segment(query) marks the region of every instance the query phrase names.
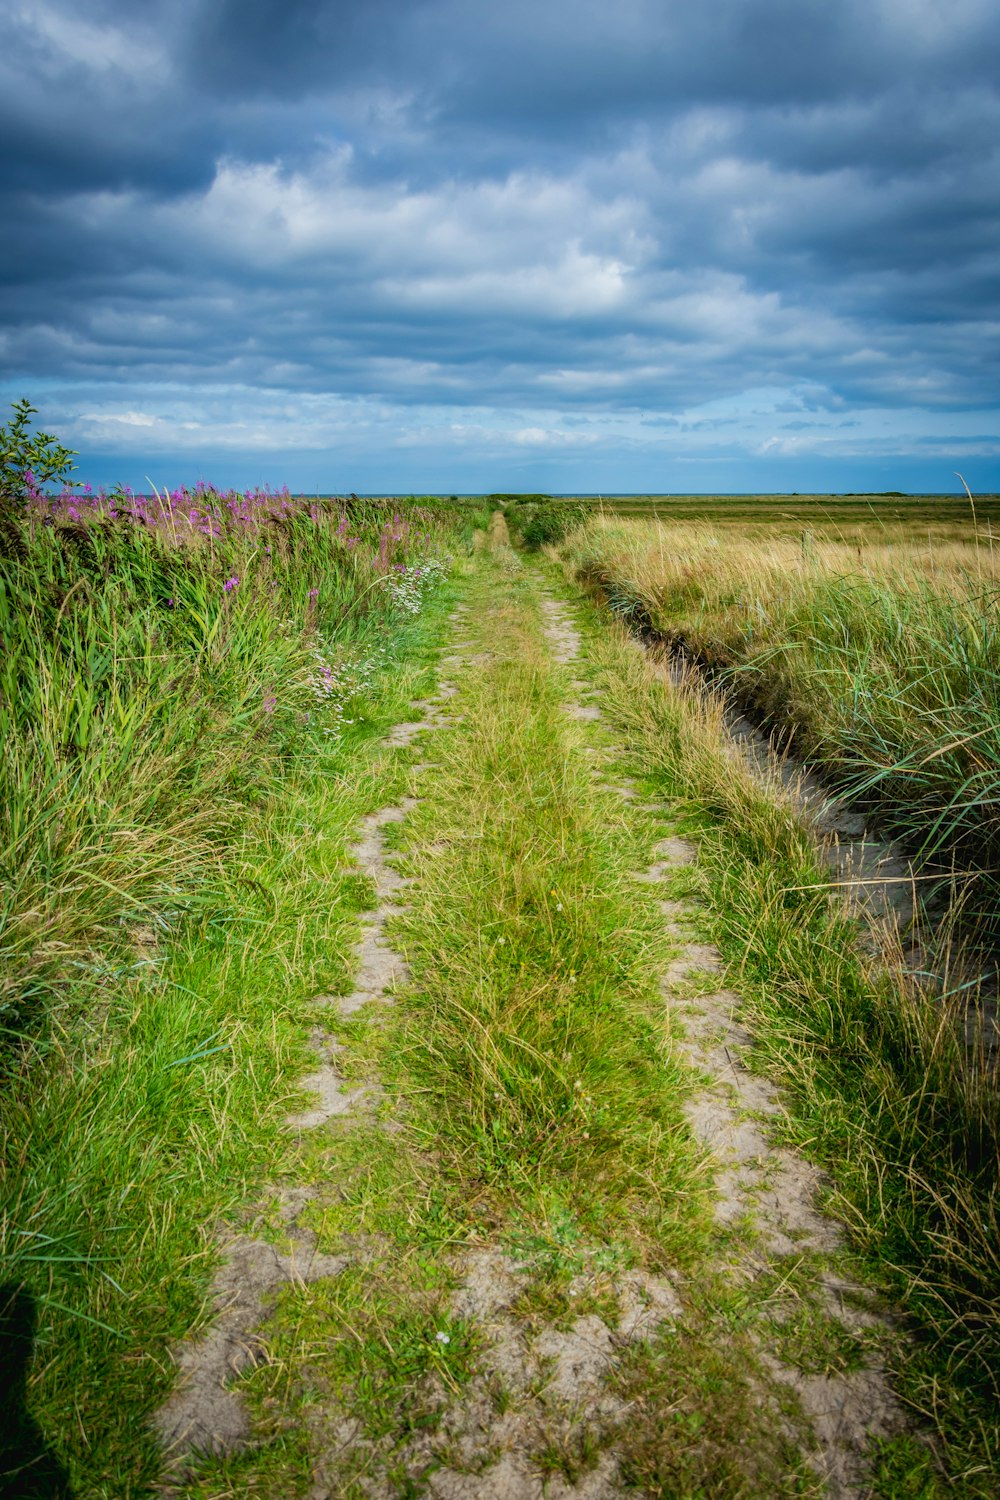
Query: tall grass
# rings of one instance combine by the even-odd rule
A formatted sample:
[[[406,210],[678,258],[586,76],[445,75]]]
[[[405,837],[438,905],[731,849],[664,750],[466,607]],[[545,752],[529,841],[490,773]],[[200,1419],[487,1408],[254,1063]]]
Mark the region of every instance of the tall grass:
[[[1000,1389],[1000,1323],[997,1294],[1000,1271],[1000,1101],[995,1070],[967,1067],[968,994],[934,995],[858,941],[856,925],[845,906],[831,898],[810,832],[802,826],[779,781],[763,786],[726,735],[722,698],[688,683],[665,691],[660,670],[629,646],[623,629],[611,628],[590,646],[607,712],[626,742],[631,767],[658,793],[670,795],[696,826],[699,848],[696,882],[709,898],[711,932],[729,963],[759,1061],[782,1082],[788,1138],[828,1169],[834,1185],[830,1201],[876,1278],[905,1312],[910,1338],[893,1356],[902,1394],[939,1434],[949,1493],[993,1495],[1000,1456],[996,1403]],[[933,1493],[901,1488],[891,1494]]]
[[[173,1378],[166,1348],[197,1320],[211,1266],[219,1217],[239,1211],[288,1148],[280,1125],[306,1054],[309,996],[346,982],[357,911],[368,896],[349,871],[344,844],[381,785],[364,741],[377,736],[383,717],[405,715],[419,669],[408,661],[421,627],[415,616],[436,591],[460,534],[449,517],[426,508],[356,503],[313,505],[284,496],[224,497],[205,489],[127,506],[119,497],[37,499],[0,517],[0,721],[5,747],[0,793],[0,1390],[21,1388],[6,1360],[31,1340],[1,1342],[9,1324],[38,1325],[26,1396],[30,1413],[0,1407],[0,1490],[28,1494],[53,1469],[35,1420],[80,1497],[146,1494],[159,1460],[147,1418]]]
[[[731,692],[813,762],[841,792],[866,804],[917,854],[952,862],[976,878],[961,885],[967,914],[996,936],[1000,923],[1000,557],[983,541],[893,540],[880,528],[856,543],[738,533],[709,525],[671,526],[596,518],[569,537],[563,553],[579,575],[602,587],[616,615],[649,626],[720,673]]]
[[[444,548],[441,525],[428,514],[401,516],[374,507],[356,516],[282,501],[249,519],[246,505],[210,506],[202,494],[200,506],[166,503],[155,523],[109,505],[84,511],[77,496],[46,514],[6,515],[0,562],[0,731],[6,751],[0,775],[0,876],[2,880],[0,1025],[8,1042],[60,1004],[68,984],[84,969],[133,953],[139,928],[173,922],[197,899],[201,874],[276,766],[291,762],[313,715],[334,692],[352,647],[398,615],[417,560]]]

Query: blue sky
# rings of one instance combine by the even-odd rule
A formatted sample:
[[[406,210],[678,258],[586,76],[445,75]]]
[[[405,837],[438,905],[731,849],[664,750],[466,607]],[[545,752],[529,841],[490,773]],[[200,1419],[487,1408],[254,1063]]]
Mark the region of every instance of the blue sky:
[[[270,482],[313,491],[690,491],[954,489],[959,468],[976,490],[1000,489],[1000,5],[987,0],[557,0],[149,0],[141,7],[112,0],[4,0],[0,8],[0,194],[0,398],[30,397],[45,425],[81,451],[80,473],[96,482]]]

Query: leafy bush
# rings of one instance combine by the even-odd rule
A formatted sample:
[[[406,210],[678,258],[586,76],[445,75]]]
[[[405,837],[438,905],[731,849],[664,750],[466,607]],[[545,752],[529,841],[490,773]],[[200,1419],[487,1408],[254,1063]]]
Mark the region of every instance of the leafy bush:
[[[56,480],[65,482],[74,466],[71,461],[76,452],[59,444],[52,435],[42,432],[30,433],[30,417],[37,412],[25,398],[12,404],[14,415],[8,424],[0,426],[0,501],[17,499],[45,484]]]
[[[534,497],[524,497],[516,506],[507,510],[508,519],[515,530],[519,542],[527,551],[537,551],[546,545],[554,545],[583,520],[587,508],[579,502],[558,500],[550,497]]]

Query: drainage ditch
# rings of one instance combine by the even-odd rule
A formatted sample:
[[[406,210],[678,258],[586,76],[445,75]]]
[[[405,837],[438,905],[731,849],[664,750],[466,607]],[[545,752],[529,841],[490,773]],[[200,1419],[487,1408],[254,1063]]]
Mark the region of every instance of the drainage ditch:
[[[1000,1060],[1000,955],[995,946],[988,948],[961,923],[961,889],[954,869],[917,856],[880,830],[872,810],[841,795],[786,742],[782,744],[765,715],[755,713],[753,702],[737,701],[720,669],[691,648],[687,641],[657,632],[645,615],[614,610],[600,582],[586,577],[577,580],[632,633],[673,690],[691,689],[719,701],[726,730],[757,782],[769,789],[778,788],[815,835],[822,861],[830,871],[830,883],[861,921],[869,943],[942,1001],[964,998],[969,1061],[992,1067]]]

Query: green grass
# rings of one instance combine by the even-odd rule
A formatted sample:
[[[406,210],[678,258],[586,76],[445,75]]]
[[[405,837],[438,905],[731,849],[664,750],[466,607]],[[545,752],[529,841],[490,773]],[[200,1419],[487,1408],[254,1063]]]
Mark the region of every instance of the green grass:
[[[850,540],[789,539],[775,526],[725,530],[716,525],[672,526],[633,521],[591,522],[566,542],[565,557],[581,577],[604,590],[613,613],[655,631],[705,665],[740,705],[754,713],[843,793],[871,811],[914,854],[940,872],[940,897],[957,900],[965,931],[990,944],[1000,936],[1000,597],[992,537],[981,514],[974,530],[971,509],[964,537],[934,522],[934,539],[916,523],[889,531],[874,523]]]
[[[771,534],[784,531],[797,537],[802,527],[814,528],[818,535],[840,535],[860,529],[867,531],[874,525],[912,534],[913,527],[951,526],[968,532],[971,520],[967,497],[961,493],[932,495],[871,494],[619,495],[560,497],[555,503],[585,504],[595,514],[646,519],[655,518],[665,523],[696,521],[740,529],[740,533],[764,525]],[[1000,496],[984,495],[976,499],[978,515],[983,522],[1000,523]]]
[[[429,682],[428,657],[449,596],[440,586],[416,620],[371,587],[370,552],[344,552],[333,521],[300,515],[274,537],[271,558],[247,538],[192,549],[125,527],[38,529],[0,563],[4,725],[9,752],[3,770],[5,1039],[0,1110],[3,1310],[35,1333],[25,1397],[34,1432],[16,1405],[4,1415],[0,1470],[48,1453],[80,1497],[146,1495],[161,1463],[148,1420],[172,1383],[168,1346],[199,1324],[222,1222],[240,1218],[266,1179],[287,1164],[289,1145],[283,1123],[307,1060],[312,995],[348,984],[359,912],[370,903],[370,884],[351,870],[346,848],[359,817],[395,793],[401,759],[378,750],[379,737]],[[316,693],[317,651],[332,668],[334,688]],[[423,551],[448,545],[448,535],[433,525]],[[226,596],[221,582],[238,571],[241,587]],[[31,1470],[9,1482],[33,1494]],[[164,572],[175,603],[163,609]]]
[[[620,1236],[624,1220],[653,1237],[661,1255],[679,1254],[697,1220],[691,1199],[693,1155],[681,1109],[685,1071],[673,1058],[656,991],[656,978],[671,952],[654,899],[639,899],[630,873],[642,868],[648,829],[624,812],[616,794],[596,784],[580,737],[562,713],[563,684],[546,662],[531,611],[532,584],[510,583],[506,607],[473,598],[473,606],[492,619],[493,658],[470,678],[462,697],[461,722],[437,737],[434,789],[407,823],[407,844],[419,880],[399,938],[416,977],[399,1045],[410,1085],[424,1102],[436,1150],[464,1192],[519,1203],[521,1213],[549,1225],[558,1205],[592,1237]],[[431,842],[444,848],[428,860],[419,850]]]
[[[591,1471],[611,1446],[634,1490],[662,1496],[818,1495],[819,1485],[801,1454],[806,1425],[793,1397],[768,1377],[759,1352],[783,1339],[840,1368],[851,1358],[843,1336],[779,1304],[777,1272],[760,1297],[721,1267],[737,1252],[731,1235],[713,1229],[711,1178],[682,1110],[699,1081],[675,1056],[658,980],[671,953],[654,889],[631,878],[650,863],[661,820],[621,800],[593,771],[611,766],[601,728],[574,724],[563,711],[568,674],[552,666],[541,638],[536,576],[506,566],[501,548],[497,565],[484,556],[466,594],[475,664],[458,672],[453,722],[421,742],[420,804],[396,830],[401,869],[416,877],[389,935],[411,964],[412,981],[392,998],[334,1026],[347,1077],[381,1085],[380,1107],[317,1131],[305,1164],[318,1196],[303,1216],[323,1251],[356,1256],[351,1271],[314,1287],[287,1290],[266,1333],[269,1359],[241,1382],[256,1416],[256,1448],[235,1460],[205,1462],[188,1488],[191,1496],[298,1494],[316,1472],[333,1493],[360,1497],[369,1483],[402,1495],[420,1495],[440,1465],[479,1473],[499,1457],[488,1425],[471,1449],[453,1437],[466,1402],[531,1428],[530,1457],[538,1472],[572,1481]],[[526,1339],[595,1315],[614,1328],[621,1313],[621,1277],[638,1268],[675,1277],[684,1289],[685,1315],[651,1345],[621,1356],[607,1386],[627,1403],[627,1419],[566,1412],[545,1397],[545,1371],[527,1391],[506,1386],[489,1366],[490,1328],[455,1317],[450,1300],[471,1259],[487,1251],[519,1266],[519,1291],[507,1314]]]
[[[627,1489],[661,1500],[752,1500],[761,1495],[780,1497],[819,1497],[825,1490],[804,1461],[794,1434],[798,1425],[794,1401],[781,1402],[780,1391],[763,1398],[749,1346],[743,1348],[744,1361],[734,1357],[741,1346],[736,1338],[726,1347],[717,1319],[700,1317],[678,1334],[670,1330],[630,1351],[618,1380],[618,1389],[631,1406],[629,1430],[623,1444],[622,1479]]]
[[[452,1333],[443,1296],[456,1286],[463,1246],[492,1238],[549,1286],[583,1269],[690,1260],[707,1234],[707,1200],[696,1149],[681,1115],[684,1084],[654,999],[656,974],[669,953],[653,900],[638,901],[628,874],[646,850],[610,792],[593,793],[590,763],[561,709],[561,682],[546,665],[528,587],[523,601],[498,613],[492,572],[472,593],[473,609],[490,619],[496,663],[463,676],[455,726],[433,736],[434,769],[421,778],[422,803],[405,825],[404,867],[419,873],[407,914],[394,922],[393,940],[412,964],[414,980],[390,1008],[336,1026],[339,1040],[353,1049],[355,1077],[377,1076],[388,1100],[381,1119],[347,1122],[315,1147],[314,1181],[334,1180],[306,1215],[326,1252],[369,1242],[375,1250],[358,1273],[323,1292],[289,1293],[273,1334],[273,1361],[298,1371],[298,1422],[321,1392],[359,1425],[359,1439],[336,1472],[344,1494],[370,1463],[382,1475],[406,1474],[419,1492],[414,1422],[426,1433],[435,1427],[441,1375],[426,1359],[442,1352],[428,1330],[446,1328],[450,1359],[476,1351],[475,1329]],[[331,1330],[320,1369],[312,1358],[298,1312],[304,1298]],[[278,1486],[259,1455],[240,1474]],[[262,1404],[272,1378],[263,1372],[249,1383]],[[346,1325],[354,1332],[346,1343],[331,1332]]]
[[[49,840],[44,858],[21,874],[11,947],[26,978],[10,1003],[7,1086],[0,1101],[11,1274],[34,1298],[40,1319],[28,1390],[30,1414],[82,1500],[150,1494],[160,1461],[147,1421],[170,1386],[169,1344],[198,1327],[223,1223],[282,1239],[281,1190],[309,1188],[299,1225],[352,1263],[339,1276],[283,1288],[263,1331],[264,1357],[239,1380],[254,1421],[254,1445],[238,1455],[196,1460],[183,1488],[190,1500],[257,1494],[290,1500],[321,1481],[336,1495],[421,1494],[438,1466],[484,1471],[497,1456],[488,1430],[479,1446],[458,1443],[452,1419],[468,1405],[534,1425],[529,1453],[540,1473],[577,1480],[613,1447],[632,1490],[666,1497],[818,1495],[802,1411],[760,1359],[765,1349],[808,1371],[849,1371],[869,1350],[823,1313],[819,1265],[762,1254],[751,1224],[714,1229],[710,1173],[683,1111],[701,1082],[674,1049],[685,997],[719,981],[695,975],[668,1008],[659,981],[674,951],[658,900],[708,893],[713,926],[760,1026],[759,1061],[789,1080],[789,1135],[837,1167],[838,1204],[882,1282],[901,1296],[921,1340],[900,1376],[915,1403],[934,1400],[954,1494],[988,1494],[971,1469],[992,1464],[983,1395],[994,1339],[984,1230],[960,1239],[965,1189],[985,1215],[993,1122],[988,1095],[956,1094],[953,1032],[930,1031],[920,997],[883,984],[823,895],[787,890],[815,870],[810,842],[787,814],[735,774],[696,704],[669,700],[630,647],[589,615],[586,672],[602,688],[613,731],[566,715],[569,670],[554,667],[540,627],[538,574],[498,547],[463,577],[473,660],[458,671],[452,721],[407,751],[381,752],[377,738],[427,692],[450,592],[438,591],[419,620],[365,609],[357,579],[323,627],[338,672],[340,714],[293,696],[317,638],[248,587],[239,617],[192,608],[164,678],[149,649],[131,678],[121,631],[89,717],[97,730],[68,756],[36,693],[19,742],[53,766],[18,850]],[[488,1367],[489,1327],[455,1312],[452,1296],[472,1258],[489,1250],[521,1267],[511,1316],[527,1337],[594,1315],[616,1326],[625,1276],[641,1269],[681,1288],[685,1315],[616,1358],[607,1382],[628,1415],[580,1421],[546,1399],[544,1370],[529,1391],[511,1389]],[[417,877],[388,936],[411,964],[411,983],[346,1020],[310,997],[348,991],[359,915],[375,893],[345,855],[357,818],[415,789],[422,800],[404,824],[387,827],[402,870]],[[81,586],[81,610],[46,615],[38,681],[95,651],[119,618],[147,643],[156,618],[136,565],[107,617]],[[335,1032],[344,1077],[377,1086],[374,1105],[297,1139],[284,1129],[316,1024]],[[702,840],[702,863],[655,888],[635,881],[675,816],[621,800],[609,783],[624,770],[611,741],[626,737],[628,762],[659,800],[675,801]],[[939,1493],[927,1445],[909,1436],[881,1447],[876,1492],[886,1500]],[[196,556],[190,566],[206,600],[232,561]],[[289,714],[261,716],[261,692],[280,668]],[[309,610],[309,582],[290,566],[290,591]],[[373,639],[390,625],[393,648],[376,659]],[[973,1108],[984,1154],[971,1168]]]
[[[719,708],[698,694],[668,691],[621,629],[595,614],[590,618],[589,651],[613,723],[626,740],[629,766],[650,793],[675,799],[699,845],[698,867],[688,876],[708,902],[706,928],[727,959],[755,1040],[755,1064],[782,1081],[788,1114],[787,1139],[827,1167],[835,1184],[830,1204],[843,1220],[870,1273],[905,1311],[913,1340],[889,1351],[902,1392],[936,1429],[950,1494],[991,1495],[1000,1461],[995,1401],[1000,1387],[1000,1325],[997,1320],[997,1176],[1000,1121],[992,1082],[964,1066],[964,1009],[960,1000],[942,1004],[882,968],[858,943],[856,925],[824,888],[825,877],[812,840],[780,797],[756,784],[726,740]],[[886,1496],[912,1493],[898,1477],[912,1453],[915,1494],[931,1493],[932,1467],[925,1450],[887,1447],[883,1464]],[[786,1344],[804,1335],[792,1322],[781,1335]]]
[[[356,517],[351,538],[338,529],[338,515],[301,510],[254,531],[235,525],[221,537],[173,540],[167,531],[106,519],[50,525],[7,516],[0,560],[0,721],[5,748],[0,784],[0,871],[2,875],[0,1037],[14,1043],[62,1008],[96,954],[103,963],[128,960],[136,927],[198,905],[204,870],[230,841],[244,816],[310,743],[326,684],[351,718],[340,679],[352,673],[362,681],[383,624],[391,633],[398,613],[375,565],[379,548],[396,559],[448,550],[448,534],[432,519],[418,517],[399,539],[382,511]]]

